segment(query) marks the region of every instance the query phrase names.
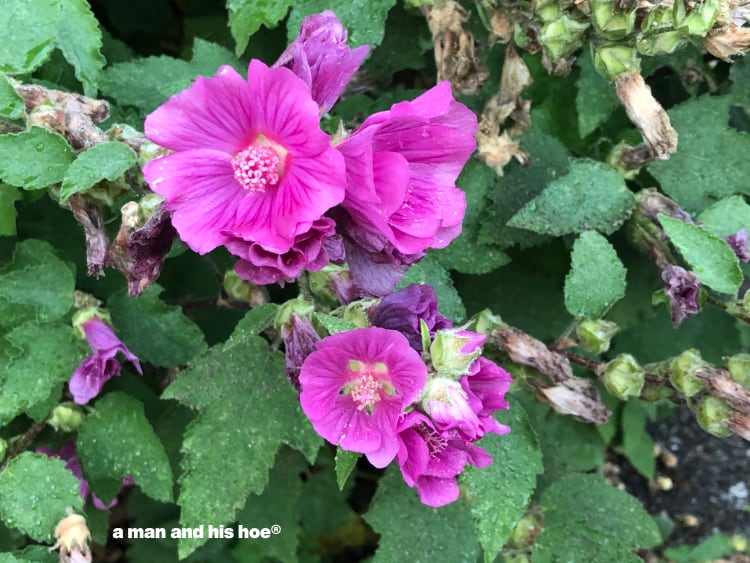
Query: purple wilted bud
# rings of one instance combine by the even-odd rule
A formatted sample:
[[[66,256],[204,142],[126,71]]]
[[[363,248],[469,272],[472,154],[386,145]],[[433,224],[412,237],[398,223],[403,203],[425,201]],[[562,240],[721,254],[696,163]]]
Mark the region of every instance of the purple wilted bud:
[[[731,235],[723,238],[730,246],[742,263],[750,263],[750,250],[748,246],[749,239],[748,238],[748,233],[746,229],[742,229],[734,235]]]
[[[128,281],[128,292],[131,297],[138,296],[158,278],[166,257],[171,248],[173,240],[177,233],[170,220],[170,214],[161,203],[142,226],[131,233],[127,242],[128,259],[124,271]]]
[[[320,106],[321,113],[325,113],[334,105],[344,88],[369,52],[369,46],[361,46],[351,50],[346,44],[347,31],[332,11],[328,10],[321,13],[307,16],[301,24],[299,36],[286,48],[273,67],[286,67],[303,80],[310,90],[314,101]]]
[[[100,393],[105,383],[112,377],[120,375],[121,365],[115,357],[120,351],[133,365],[142,376],[142,371],[139,360],[117,337],[110,326],[96,316],[82,323],[82,329],[93,353],[84,360],[74,372],[69,383],[69,389],[74,399],[77,404],[86,404]]]
[[[449,328],[453,325],[449,320],[438,313],[437,297],[434,288],[429,285],[413,284],[384,298],[376,308],[372,318],[372,325],[399,331],[404,335],[415,350],[421,352],[423,348],[422,344],[420,322],[424,321],[432,337],[437,330]]]
[[[686,318],[695,314],[699,311],[698,297],[701,285],[696,275],[678,266],[668,265],[662,269],[661,275],[665,293],[669,297],[671,305],[671,316],[674,328],[677,328],[682,322]]]
[[[285,352],[286,372],[288,377],[294,386],[299,389],[299,375],[301,366],[309,355],[315,351],[316,344],[320,339],[309,318],[292,313],[289,318],[288,322],[283,324],[280,332],[285,344]]]

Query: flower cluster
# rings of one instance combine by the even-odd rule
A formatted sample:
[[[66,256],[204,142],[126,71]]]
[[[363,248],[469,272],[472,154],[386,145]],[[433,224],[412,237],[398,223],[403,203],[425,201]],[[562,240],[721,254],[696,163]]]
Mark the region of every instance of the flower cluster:
[[[373,326],[337,333],[318,341],[313,352],[304,359],[299,373],[300,399],[304,411],[319,434],[343,449],[363,453],[375,467],[384,467],[395,459],[407,484],[416,488],[423,503],[437,507],[455,501],[460,493],[455,479],[468,463],[483,468],[491,463],[491,456],[473,443],[488,433],[505,434],[510,430],[492,418],[497,410],[509,408],[504,398],[511,382],[510,375],[494,363],[481,357],[484,335],[451,326],[449,321],[437,313],[437,302],[433,287],[412,285],[382,300],[370,314]]]
[[[354,280],[363,292],[378,296],[389,294],[408,266],[423,257],[426,249],[446,247],[460,232],[465,206],[465,194],[455,186],[456,178],[475,148],[476,116],[452,97],[450,83],[442,82],[413,101],[405,101],[370,117],[355,131],[334,142],[320,127],[320,119],[333,105],[370,50],[367,46],[351,49],[346,44],[347,32],[330,10],[305,18],[299,35],[272,67],[252,59],[246,80],[230,67],[222,66],[212,78],[198,78],[188,89],[175,95],[146,118],[145,133],[149,139],[172,152],[145,165],[143,174],[154,192],[164,197],[179,237],[197,253],[206,253],[222,245],[239,259],[234,270],[244,278],[258,284],[281,283],[298,277],[303,270],[318,271],[330,262],[348,263]]]

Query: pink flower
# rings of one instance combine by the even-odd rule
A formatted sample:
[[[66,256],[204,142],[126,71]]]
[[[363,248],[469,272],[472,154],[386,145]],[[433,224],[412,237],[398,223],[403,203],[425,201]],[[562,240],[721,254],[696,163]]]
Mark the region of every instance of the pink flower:
[[[251,60],[246,81],[229,66],[221,67],[213,78],[199,78],[186,90],[174,96],[146,118],[145,133],[154,142],[175,152],[148,163],[144,168],[144,175],[153,191],[165,197],[167,209],[172,212],[172,221],[182,240],[196,252],[205,253],[236,239],[258,243],[269,252],[284,253],[293,247],[298,236],[309,231],[315,221],[329,209],[343,201],[345,181],[343,157],[330,145],[329,137],[320,130],[318,107],[305,83],[286,68],[269,68],[260,61]]]
[[[485,434],[482,422],[469,403],[469,396],[458,381],[441,377],[433,377],[427,382],[421,403],[425,412],[431,419],[439,430],[443,431],[457,429],[462,437],[470,441],[475,441]]]
[[[93,505],[100,510],[107,510],[117,505],[118,500],[115,496],[107,506],[91,491],[88,483],[83,477],[80,461],[77,455],[76,446],[72,440],[64,444],[59,451],[55,451],[44,448],[37,448],[34,452],[61,459],[66,462],[66,468],[72,472],[79,481],[79,492],[82,498],[86,501],[90,494]],[[129,486],[135,483],[132,477],[127,477],[122,480],[122,486]]]
[[[420,253],[429,248],[444,248],[460,233],[465,209],[465,194],[454,186],[456,179],[475,148],[476,116],[467,108],[453,99],[449,82],[442,82],[413,101],[395,104],[390,110],[372,115],[347,139],[337,147],[346,158],[347,190],[344,205],[355,221],[373,233],[381,236],[397,251],[407,255]]]
[[[315,430],[329,442],[340,445],[343,449],[364,453],[375,467],[384,467],[395,458],[399,447],[396,426],[403,409],[416,400],[425,385],[427,369],[417,352],[412,349],[404,336],[395,331],[372,327],[337,333],[324,339],[317,344],[317,349],[303,363],[299,378],[301,389],[300,399],[303,410],[310,419]]]
[[[369,46],[361,46],[353,50],[346,46],[347,32],[333,12],[327,10],[321,13],[308,16],[302,22],[299,36],[287,48],[273,66],[290,68],[308,86],[316,103],[320,106],[320,113],[326,113],[334,104],[344,88],[369,52]]]
[[[479,438],[488,432],[499,434],[506,434],[510,432],[510,428],[497,422],[492,415],[499,410],[508,410],[508,404],[504,397],[513,381],[509,373],[493,362],[485,358],[480,358],[471,366],[470,375],[461,378],[460,383],[467,396],[470,407],[477,416],[481,424]]]
[[[325,216],[314,222],[308,231],[296,237],[290,249],[282,253],[268,250],[258,243],[235,239],[227,242],[227,249],[242,259],[235,264],[235,271],[243,278],[258,284],[284,283],[295,278],[305,269],[309,271],[318,271],[327,265],[329,261],[344,261],[344,251],[341,237],[335,234],[335,222]]]
[[[414,410],[403,417],[398,426],[398,438],[399,446],[397,458],[405,482],[411,487],[416,487],[422,503],[436,508],[456,501],[460,493],[455,477],[470,463],[479,468],[488,466],[493,460],[486,451],[460,438],[455,431],[438,432],[428,417]]]
[[[100,393],[105,383],[112,377],[120,375],[121,365],[115,358],[118,352],[122,353],[134,366],[138,373],[142,375],[142,370],[138,359],[118,338],[109,325],[96,317],[82,324],[86,338],[93,353],[82,362],[73,374],[69,382],[69,389],[74,399],[77,404],[86,404]]]

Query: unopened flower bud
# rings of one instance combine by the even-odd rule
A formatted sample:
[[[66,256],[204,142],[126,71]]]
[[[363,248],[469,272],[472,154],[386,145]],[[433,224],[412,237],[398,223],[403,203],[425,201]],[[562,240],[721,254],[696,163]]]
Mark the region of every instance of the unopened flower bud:
[[[274,321],[274,328],[280,332],[283,326],[290,323],[291,315],[294,314],[301,317],[309,317],[314,311],[314,304],[310,301],[306,301],[300,295],[298,298],[288,301],[281,305]]]
[[[602,320],[586,320],[579,324],[577,328],[577,334],[580,346],[592,354],[600,354],[609,350],[611,338],[619,331],[619,327],[613,322]]]
[[[486,335],[459,329],[447,329],[437,331],[430,347],[430,354],[433,366],[440,376],[456,379],[469,372],[469,368],[481,354],[484,343],[486,339]]]
[[[533,545],[535,540],[539,533],[540,527],[536,517],[532,514],[527,514],[517,523],[509,539],[509,545],[516,549],[524,549]]]
[[[704,381],[697,376],[697,372],[708,364],[702,359],[698,350],[694,349],[689,349],[673,359],[670,365],[670,381],[676,390],[677,390],[686,397],[693,397],[704,389],[705,385]]]
[[[580,22],[567,15],[563,15],[557,19],[547,22],[542,28],[538,36],[538,40],[546,50],[552,60],[560,59],[570,54],[582,46],[582,36],[591,24],[584,22]]]
[[[299,389],[299,375],[301,367],[308,356],[315,351],[316,344],[320,339],[309,318],[305,316],[299,316],[294,313],[289,316],[289,321],[282,326],[280,333],[285,345],[285,367],[287,376],[292,384]]]
[[[641,34],[636,39],[636,46],[639,53],[648,56],[656,56],[670,54],[683,47],[687,42],[685,37],[680,31],[665,31],[654,35],[649,35]]]
[[[378,304],[379,300],[377,299],[362,299],[352,302],[347,305],[344,310],[343,317],[344,319],[359,328],[365,328],[371,326],[369,311]]]
[[[473,331],[483,334],[490,335],[495,329],[507,327],[507,325],[501,318],[500,316],[495,314],[489,309],[484,309],[478,313],[470,327]]]
[[[593,49],[593,57],[596,70],[603,76],[609,80],[613,80],[619,75],[627,73],[635,73],[639,72],[640,66],[640,59],[637,52],[634,48],[628,46],[616,44],[604,45]]]
[[[646,382],[641,390],[640,399],[646,402],[653,403],[671,397],[673,394],[673,390],[666,386]]]
[[[268,302],[268,296],[265,289],[253,283],[242,278],[234,270],[230,270],[224,273],[223,286],[225,292],[231,299],[249,304],[253,307],[257,307]]]
[[[655,6],[653,5],[649,7],[648,12],[639,26],[642,33],[652,33],[661,30],[668,30],[672,29],[673,25],[672,8],[668,6]]]
[[[719,398],[710,395],[705,397],[696,405],[690,408],[695,411],[696,420],[703,429],[713,435],[720,437],[727,437],[732,434],[728,426],[730,410],[727,404]]]
[[[742,535],[736,534],[731,537],[730,541],[733,551],[737,553],[743,553],[748,551],[748,539]]]
[[[53,409],[52,414],[49,420],[49,424],[57,431],[70,432],[76,430],[83,420],[84,416],[83,412],[79,406],[71,402],[65,402],[58,405]]]
[[[607,39],[614,40],[622,39],[628,35],[633,31],[638,4],[634,3],[633,7],[628,10],[621,10],[616,7],[615,3],[610,0],[592,0],[591,4],[593,24],[598,33]]]
[[[688,12],[685,0],[675,0],[673,13],[674,23],[674,27],[678,30],[694,36],[704,37],[711,29],[719,16],[720,8],[720,4],[719,0],[703,0],[700,2],[691,2],[692,7]]]
[[[68,509],[69,515],[60,521],[57,525],[54,532],[57,541],[50,550],[60,549],[60,562],[91,563],[92,559],[92,555],[88,543],[92,539],[84,517],[73,513],[72,509]]]
[[[86,339],[86,335],[83,326],[86,323],[94,319],[98,319],[103,321],[108,324],[111,324],[111,319],[109,313],[105,310],[98,307],[92,306],[79,309],[73,316],[71,323],[74,329],[82,339]]]
[[[559,19],[563,14],[560,5],[555,1],[550,2],[543,2],[544,5],[540,7],[541,2],[536,2],[535,11],[539,19],[543,22],[551,22]]]
[[[732,379],[745,387],[750,388],[750,354],[746,353],[740,353],[725,359],[728,370]]]
[[[318,271],[308,272],[308,277],[310,290],[314,297],[320,302],[331,307],[337,306],[338,302],[337,294],[333,289],[329,268],[333,268],[336,270],[344,270],[338,266],[329,265]]]
[[[616,397],[622,400],[627,400],[628,397],[638,397],[643,387],[645,379],[645,372],[632,355],[628,354],[620,354],[606,365],[602,378],[607,389]]]

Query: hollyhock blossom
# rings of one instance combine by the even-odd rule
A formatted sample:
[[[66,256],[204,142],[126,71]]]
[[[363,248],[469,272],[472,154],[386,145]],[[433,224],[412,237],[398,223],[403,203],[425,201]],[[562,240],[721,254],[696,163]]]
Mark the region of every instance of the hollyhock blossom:
[[[231,67],[222,66],[212,78],[199,77],[189,88],[173,96],[145,119],[145,134],[150,140],[175,152],[149,162],[142,171],[153,191],[164,197],[174,225],[183,241],[201,255],[235,239],[257,243],[269,252],[284,253],[293,247],[298,236],[308,232],[316,221],[330,208],[342,202],[344,196],[345,176],[343,159],[319,125],[319,110],[306,84],[287,68],[269,68],[259,60],[251,60],[246,81]]]
[[[427,370],[418,353],[410,347],[405,337],[398,332],[375,327],[357,329],[334,334],[320,341],[315,352],[308,356],[301,368],[299,379],[301,387],[300,402],[315,430],[329,442],[340,445],[343,449],[364,453],[375,467],[384,467],[395,458],[399,448],[396,428],[403,409],[415,401],[424,387]]]
[[[422,352],[422,343],[420,322],[424,320],[432,337],[439,330],[453,326],[449,320],[438,313],[437,297],[434,289],[431,285],[411,284],[405,288],[385,297],[377,307],[372,316],[372,325],[399,331],[404,335],[415,350]]]
[[[346,159],[347,188],[344,206],[356,222],[372,233],[381,236],[392,248],[405,255],[420,253],[429,248],[444,248],[460,233],[465,209],[465,194],[455,186],[456,179],[475,148],[476,115],[467,108],[453,99],[449,82],[442,82],[414,100],[397,103],[389,110],[372,115],[348,138],[337,147]]]
[[[347,32],[333,12],[328,10],[321,13],[308,16],[302,22],[299,36],[282,54],[273,66],[290,68],[310,89],[313,99],[320,107],[320,112],[325,113],[333,106],[344,88],[369,52],[369,46],[361,46],[351,50],[346,44]]]
[[[743,263],[750,263],[750,249],[748,246],[748,233],[746,229],[742,229],[734,235],[731,235],[725,238],[726,242],[730,245],[740,261]]]
[[[695,314],[699,311],[698,297],[701,285],[696,275],[679,266],[668,265],[662,269],[661,276],[665,292],[670,300],[671,308],[671,316],[674,327],[678,327],[684,319]]]
[[[74,399],[77,404],[86,404],[100,393],[103,386],[110,378],[120,375],[121,366],[116,357],[119,351],[129,360],[141,376],[142,372],[139,360],[117,337],[110,326],[98,318],[95,317],[83,323],[82,327],[86,338],[93,353],[84,360],[74,372],[69,382],[69,389]]]
[[[398,426],[398,450],[397,459],[405,482],[411,487],[416,487],[422,503],[434,507],[439,507],[456,501],[460,493],[455,477],[463,471],[468,462],[479,468],[487,467],[492,461],[491,456],[484,450],[460,438],[455,431],[438,432],[430,419],[422,413],[411,411],[402,417]]]
[[[303,270],[316,271],[321,269],[330,261],[343,262],[344,252],[341,236],[335,234],[335,222],[325,216],[314,222],[308,231],[296,237],[290,249],[282,253],[267,249],[259,243],[235,239],[229,241],[226,246],[229,251],[241,258],[235,266],[235,271],[243,278],[258,284],[284,283],[297,277]]]
[[[492,361],[485,358],[480,358],[471,366],[470,375],[462,377],[459,381],[467,397],[468,402],[472,410],[477,416],[481,424],[480,438],[485,433],[505,434],[510,432],[510,428],[497,422],[492,415],[499,410],[508,410],[508,405],[505,396],[512,382],[510,374]]]
[[[59,451],[55,451],[44,448],[37,448],[34,452],[61,459],[66,462],[65,467],[73,473],[79,481],[79,492],[84,501],[88,499],[89,495],[94,506],[100,510],[107,510],[117,505],[118,501],[115,496],[110,503],[105,505],[91,490],[88,482],[84,479],[80,462],[76,449],[75,442],[69,441],[62,446]],[[134,484],[132,477],[125,477],[122,482],[122,486],[128,486]]]
[[[473,441],[479,439],[484,433],[483,426],[477,414],[469,403],[469,398],[467,393],[459,382],[452,379],[440,377],[434,377],[428,380],[421,400],[421,404],[425,412],[431,419],[437,428],[441,431],[457,429],[465,440]]]

